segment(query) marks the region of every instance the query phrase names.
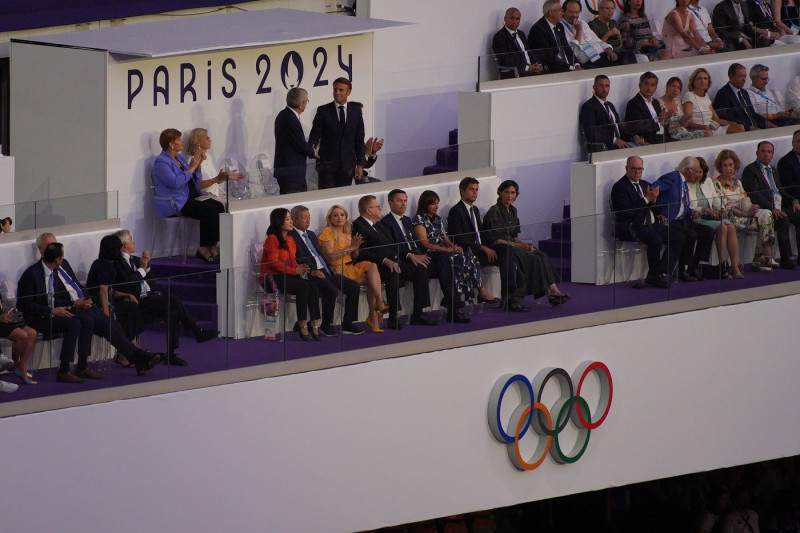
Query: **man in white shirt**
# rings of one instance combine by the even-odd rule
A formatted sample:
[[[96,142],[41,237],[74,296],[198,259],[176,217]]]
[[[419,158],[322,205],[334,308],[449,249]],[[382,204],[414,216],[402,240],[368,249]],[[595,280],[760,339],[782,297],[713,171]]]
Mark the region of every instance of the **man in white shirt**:
[[[695,27],[697,31],[709,47],[719,52],[730,51],[714,29],[711,17],[707,9],[700,5],[700,0],[691,0],[688,9],[695,19]]]
[[[598,38],[589,25],[580,20],[581,4],[578,0],[567,0],[563,5],[563,18],[561,22],[564,26],[570,45],[578,60],[584,68],[601,68],[618,64],[618,57],[611,46]]]
[[[653,97],[657,89],[658,78],[654,73],[647,71],[640,76],[639,83],[639,92],[627,103],[623,126],[627,129],[632,142],[637,145],[660,144],[669,140],[664,134],[665,111],[661,106],[658,100]]]
[[[751,102],[755,111],[767,120],[777,126],[783,126],[796,124],[800,121],[792,118],[793,109],[786,109],[783,95],[772,89],[768,89],[767,85],[769,81],[769,67],[761,64],[757,64],[750,68],[749,75],[751,82],[751,86],[747,88]]]

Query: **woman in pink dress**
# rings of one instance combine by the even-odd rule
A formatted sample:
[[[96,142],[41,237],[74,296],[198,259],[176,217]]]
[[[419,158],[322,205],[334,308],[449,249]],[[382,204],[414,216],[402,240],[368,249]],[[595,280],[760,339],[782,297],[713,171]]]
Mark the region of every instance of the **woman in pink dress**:
[[[662,33],[667,46],[674,58],[688,57],[716,53],[714,49],[707,45],[705,41],[696,30],[694,17],[688,10],[689,0],[676,0],[676,7],[666,16]]]

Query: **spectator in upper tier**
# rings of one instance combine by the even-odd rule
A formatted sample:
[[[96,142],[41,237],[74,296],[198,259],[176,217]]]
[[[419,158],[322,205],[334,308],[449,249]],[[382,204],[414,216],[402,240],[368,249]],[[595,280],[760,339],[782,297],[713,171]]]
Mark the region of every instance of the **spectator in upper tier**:
[[[625,115],[625,126],[632,141],[637,145],[660,144],[665,142],[664,129],[665,113],[657,99],[653,98],[657,88],[658,78],[654,73],[648,71],[641,75],[639,81],[639,92],[627,103]]]
[[[666,86],[665,93],[659,100],[663,108],[666,112],[667,121],[666,125],[668,134],[671,139],[676,141],[693,139],[712,135],[711,131],[699,128],[689,129],[688,125],[691,120],[691,115],[684,113],[682,104],[680,98],[682,91],[682,81],[677,77],[672,77],[667,81]]]
[[[706,8],[700,5],[700,0],[691,0],[688,8],[690,12],[695,19],[695,27],[700,35],[707,45],[718,52],[722,52],[729,51],[722,39],[719,36],[713,26],[711,16]]]
[[[750,93],[743,88],[747,77],[746,67],[738,63],[733,63],[728,70],[729,83],[722,87],[716,94],[714,100],[714,107],[721,118],[736,123],[741,124],[747,132],[774,126],[756,112],[749,95]]]
[[[589,26],[596,36],[612,47],[613,52],[618,56],[620,64],[630,64],[636,62],[635,54],[630,50],[625,50],[622,45],[621,33],[616,22],[613,18],[616,7],[614,0],[600,0],[598,7],[598,16],[589,22]]]
[[[518,76],[528,76],[542,73],[542,64],[534,51],[529,49],[528,41],[524,32],[518,29],[522,13],[515,7],[511,7],[506,10],[504,18],[504,26],[494,36],[492,42],[492,49],[497,61],[498,65],[504,68],[515,68]],[[510,78],[515,77],[514,72],[510,70],[501,70],[500,78]]]
[[[545,69],[551,73],[575,70],[581,70],[582,68],[569,44],[564,27],[561,23],[563,16],[562,6],[558,0],[545,0],[542,8],[543,16],[532,27],[529,34],[532,46],[535,50],[538,50]]]
[[[654,36],[649,20],[645,12],[645,0],[629,0],[623,9],[623,13],[619,21],[619,28],[622,35],[624,48],[645,56],[651,61],[671,59],[672,55],[661,40]]]
[[[750,68],[749,75],[751,82],[751,86],[747,88],[751,101],[756,112],[771,123],[777,126],[783,126],[796,124],[800,121],[792,117],[793,109],[786,109],[783,95],[779,92],[766,87],[769,81],[769,67],[761,64],[757,64]]]
[[[708,95],[708,91],[712,83],[711,77],[707,70],[701,67],[692,72],[688,81],[688,90],[684,96],[683,110],[685,114],[692,116],[686,127],[691,130],[700,129],[712,132],[713,135],[744,132],[744,127],[740,124],[720,118],[715,110]]]
[[[728,48],[735,50],[750,49],[754,46],[753,42],[759,37],[756,32],[751,22],[749,9],[746,2],[739,0],[721,0],[713,9],[712,18],[713,26]],[[759,46],[765,46],[769,43],[760,43]]]
[[[628,148],[632,146],[623,137],[623,130],[618,113],[613,103],[607,100],[610,89],[610,82],[608,77],[602,74],[595,77],[593,88],[593,97],[586,101],[581,107],[579,119],[587,149],[589,153],[620,148]]]
[[[563,18],[562,23],[575,55],[585,68],[600,68],[619,64],[619,59],[612,46],[602,41],[587,24],[580,20],[581,4],[578,0],[565,0],[563,4]]]
[[[690,0],[676,0],[676,7],[666,15],[663,27],[663,36],[668,48],[673,56],[677,58],[716,53],[715,49],[708,45],[697,30],[694,16],[688,9]]]

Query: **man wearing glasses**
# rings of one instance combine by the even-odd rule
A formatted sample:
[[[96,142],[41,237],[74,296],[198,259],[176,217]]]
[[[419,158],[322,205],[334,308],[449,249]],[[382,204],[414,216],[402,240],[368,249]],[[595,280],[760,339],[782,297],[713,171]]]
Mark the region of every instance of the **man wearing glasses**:
[[[778,127],[800,123],[797,119],[792,118],[793,109],[786,110],[784,96],[778,92],[772,89],[766,89],[769,82],[769,67],[761,64],[757,64],[750,68],[749,75],[751,82],[751,86],[747,88],[753,107],[757,113],[767,120],[768,127],[773,124]]]
[[[623,241],[637,241],[647,245],[648,272],[644,283],[659,288],[668,288],[670,284],[669,274],[675,269],[679,255],[684,243],[684,238],[682,234],[665,223],[665,217],[660,214],[660,208],[655,205],[659,195],[659,187],[654,187],[642,178],[644,169],[643,160],[635,155],[626,160],[626,174],[613,185],[611,193],[612,210],[614,214],[614,230],[616,238]],[[666,249],[662,254],[662,248],[666,244]]]
[[[360,234],[364,240],[359,252],[359,260],[366,260],[376,263],[385,286],[389,309],[388,328],[398,330],[402,327],[397,318],[399,298],[398,292],[400,280],[413,283],[414,300],[410,323],[414,325],[436,325],[437,321],[430,319],[423,314],[423,309],[430,306],[430,298],[428,286],[429,279],[426,266],[418,261],[413,253],[398,253],[400,246],[395,243],[391,230],[384,224],[379,222],[381,218],[381,208],[376,196],[367,195],[360,198],[358,205],[360,216],[353,222],[352,235]]]

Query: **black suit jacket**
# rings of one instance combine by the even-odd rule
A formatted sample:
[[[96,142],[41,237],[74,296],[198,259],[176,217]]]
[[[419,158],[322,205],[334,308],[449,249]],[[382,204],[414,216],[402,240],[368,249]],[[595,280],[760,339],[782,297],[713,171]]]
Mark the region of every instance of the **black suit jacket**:
[[[367,260],[375,263],[381,265],[384,259],[388,259],[398,262],[398,255],[397,251],[398,247],[395,243],[391,232],[385,225],[378,222],[371,226],[367,220],[360,216],[353,223],[352,233],[361,235],[363,239],[363,243],[359,250],[359,260]]]
[[[791,150],[779,160],[777,167],[781,177],[781,183],[783,187],[782,194],[786,195],[784,202],[788,200],[788,204],[783,204],[790,207],[793,202],[800,199],[800,162],[795,152]]]
[[[305,140],[301,122],[292,109],[286,107],[277,114],[274,124],[275,144],[274,175],[277,180],[285,180],[305,183],[307,158],[314,158],[315,154],[311,144]]]
[[[747,0],[747,8],[749,12],[751,22],[758,28],[762,29],[766,29],[770,31],[778,31],[774,18],[763,12],[753,0]],[[764,0],[768,6],[769,4],[769,0]]]
[[[306,264],[313,270],[317,270],[317,264],[314,256],[297,230],[294,228],[290,234],[294,239],[296,246],[296,259],[298,263]],[[310,230],[305,230],[312,244],[316,249],[322,262],[327,265],[323,256],[322,255],[322,250],[318,238],[314,232]]]
[[[524,32],[517,29],[517,34],[523,45],[523,50],[518,49],[518,45],[505,26],[493,35],[492,45],[492,49],[496,57],[498,65],[504,67],[515,67],[519,76],[525,76],[532,75],[527,72],[525,55],[526,53],[530,64],[541,63],[535,52],[529,49],[528,42]],[[514,77],[511,72],[501,72],[500,78],[510,78]]]
[[[747,105],[753,120],[749,118],[747,113],[734,92],[734,90],[728,82],[723,87],[718,90],[713,101],[713,108],[722,119],[742,124],[748,131],[752,125],[762,129],[766,128],[766,121],[762,116],[758,114],[753,106],[749,97],[749,91],[742,89],[741,92]]]
[[[474,254],[478,254],[481,250],[482,245],[478,243],[478,234],[480,233],[481,243],[487,243],[487,237],[483,231],[482,219],[479,208],[473,205],[478,231],[476,232],[469,213],[464,203],[460,201],[449,210],[448,219],[447,232],[453,242],[463,248],[469,248]]]
[[[584,140],[587,144],[587,151],[590,153],[600,151],[609,150],[617,148],[613,141],[615,137],[623,138],[622,127],[618,113],[613,103],[606,101],[615,119],[619,133],[615,131],[614,124],[609,118],[608,114],[605,107],[594,95],[581,106],[579,117],[579,121],[583,132]]]
[[[378,223],[385,226],[391,233],[394,242],[398,244],[398,252],[403,258],[408,253],[417,253],[417,249],[416,244],[409,244],[407,239],[402,233],[392,213],[388,213]],[[402,215],[402,222],[406,231],[410,235],[413,243],[414,237],[414,231],[411,222],[411,220],[408,216]]]
[[[657,133],[659,128],[659,123],[653,118],[641,93],[637,93],[628,103],[626,107],[624,128],[630,137],[637,135],[641,136],[648,144],[659,144],[665,142],[664,134]],[[652,98],[651,102],[655,110],[657,115],[661,113],[661,106],[657,98]]]
[[[654,204],[649,204],[645,198],[640,197],[636,189],[626,175],[624,176],[612,186],[611,195],[611,202],[615,225],[615,235],[619,238],[625,240],[636,240],[637,229],[646,224],[649,217],[648,213],[652,213],[654,219],[660,213],[660,209]],[[642,179],[638,182],[644,195],[650,183]]]
[[[311,145],[318,146],[320,159],[318,165],[327,163],[337,168],[341,168],[344,173],[354,175],[356,162],[363,167],[366,163],[365,156],[365,130],[361,106],[347,101],[345,126],[343,130],[339,123],[337,107],[334,101],[317,108],[309,138]]]
[[[531,46],[541,58],[543,64],[549,72],[564,72],[570,70],[570,66],[578,63],[569,45],[560,47],[557,41],[548,21],[543,16],[533,25],[529,33]]]
[[[18,282],[17,293],[17,308],[22,312],[26,322],[34,322],[50,316],[50,308],[48,304],[47,288],[45,284],[45,267],[40,259],[24,271]],[[54,282],[54,307],[68,307],[72,305],[71,297],[58,277]],[[86,295],[88,293],[85,288],[78,280],[68,261],[64,259],[61,266]]]
[[[758,162],[754,161],[746,166],[743,171],[741,181],[744,188],[750,198],[752,203],[757,205],[761,208],[770,210],[774,209],[774,197],[770,186],[767,180],[764,176]],[[784,188],[782,187],[778,169],[771,165],[773,178],[781,196],[781,208],[786,209],[787,205],[790,210],[793,197],[784,192]]]
[[[744,25],[740,25],[731,0],[723,0],[714,7],[712,15],[712,24],[717,33],[730,49],[743,49],[745,46],[737,41],[743,34],[754,40],[755,33],[751,24],[750,14],[748,6],[746,2],[740,3],[745,23]]]
[[[148,285],[152,291],[154,288],[153,276],[148,272],[144,277],[138,270],[140,267],[140,257],[132,254],[131,258],[135,264],[133,268],[129,262],[123,259],[115,262],[115,283],[118,283],[113,287],[116,291],[133,294],[138,298],[141,291],[141,281],[148,281]]]

